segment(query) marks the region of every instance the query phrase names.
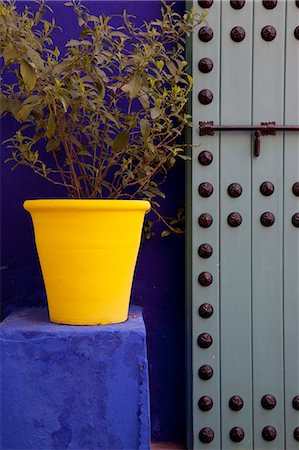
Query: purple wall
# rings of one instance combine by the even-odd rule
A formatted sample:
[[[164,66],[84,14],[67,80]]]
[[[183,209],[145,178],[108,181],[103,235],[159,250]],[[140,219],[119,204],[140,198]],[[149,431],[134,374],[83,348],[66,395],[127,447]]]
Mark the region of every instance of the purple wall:
[[[153,439],[165,441],[183,441],[185,436],[185,360],[184,347],[185,343],[184,320],[184,239],[175,235],[162,239],[155,237],[143,244],[139,256],[132,296],[132,303],[143,306],[148,335],[148,351],[150,370],[152,426]],[[65,194],[54,185],[48,184],[23,167],[11,172],[8,165],[1,164],[1,246],[2,312],[4,316],[16,306],[44,304],[45,300],[44,289],[35,249],[30,218],[22,206],[24,200],[32,198],[50,198],[61,197]],[[90,1],[85,3],[93,14],[106,14],[121,13],[124,8],[142,20],[149,20],[159,15],[161,4],[156,1]],[[167,214],[173,214],[184,204],[184,166],[180,165],[170,174],[165,190],[167,195],[162,211]],[[56,31],[55,43],[61,48],[68,39],[75,37],[78,30],[76,18],[71,14],[70,9],[63,6],[63,1],[50,2],[53,9],[57,24],[62,27],[63,32]],[[15,124],[12,119],[6,118],[1,123],[2,139],[11,134]],[[184,2],[177,2],[177,10],[184,11]],[[18,2],[18,7],[32,2]],[[4,150],[1,155],[2,160],[7,159]]]

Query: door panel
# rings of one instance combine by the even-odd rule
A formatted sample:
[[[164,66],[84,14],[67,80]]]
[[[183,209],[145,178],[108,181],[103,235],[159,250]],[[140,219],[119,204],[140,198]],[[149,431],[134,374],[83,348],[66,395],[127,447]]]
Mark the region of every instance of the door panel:
[[[252,450],[272,449],[291,450],[299,447],[293,431],[299,426],[299,414],[295,397],[299,395],[299,261],[299,231],[293,216],[299,209],[298,187],[292,187],[299,179],[299,132],[278,132],[272,136],[262,136],[260,157],[253,156],[254,133],[246,131],[228,131],[216,132],[211,136],[199,136],[197,125],[199,121],[211,121],[221,125],[258,125],[262,122],[275,122],[279,124],[299,125],[298,99],[299,59],[299,42],[293,33],[299,22],[299,4],[292,0],[274,2],[246,1],[241,9],[234,9],[231,4],[243,2],[211,1],[206,25],[213,29],[213,37],[209,41],[210,31],[193,36],[192,51],[194,86],[192,108],[194,127],[192,134],[193,150],[189,179],[192,188],[188,190],[190,240],[188,269],[190,306],[188,313],[192,318],[190,376],[190,447],[197,449],[229,450],[233,448]],[[205,57],[213,61],[213,69],[207,72]],[[199,13],[203,10],[195,0],[193,4]]]

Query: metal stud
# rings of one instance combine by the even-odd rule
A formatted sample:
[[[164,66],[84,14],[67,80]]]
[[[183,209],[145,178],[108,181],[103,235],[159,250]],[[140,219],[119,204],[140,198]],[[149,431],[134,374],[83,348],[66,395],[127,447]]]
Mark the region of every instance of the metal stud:
[[[198,281],[201,286],[206,287],[212,284],[213,280],[213,277],[211,273],[209,272],[201,272],[198,277]]]
[[[213,160],[213,156],[212,153],[206,150],[200,153],[198,157],[198,160],[200,164],[206,166],[211,164]]]
[[[213,368],[209,365],[203,365],[199,368],[198,373],[198,375],[200,379],[204,380],[208,380],[212,378],[214,373]]]
[[[201,104],[206,105],[210,104],[213,100],[213,92],[208,89],[204,89],[200,91],[198,95],[198,99]]]
[[[198,407],[203,411],[208,411],[212,409],[213,405],[213,401],[211,397],[207,396],[203,396],[199,399],[198,403]]]
[[[198,312],[199,316],[206,319],[211,317],[213,313],[213,309],[212,305],[208,303],[203,303],[199,308]]]
[[[299,228],[299,212],[297,213],[295,213],[292,217],[292,223],[294,227]]]
[[[212,71],[213,67],[213,61],[209,58],[203,58],[199,61],[198,66],[199,70],[203,73],[208,73]]]
[[[242,409],[244,402],[243,404],[243,400],[240,396],[234,395],[236,396],[232,396],[229,401],[229,407],[234,411],[238,411]]]
[[[266,227],[269,227],[273,225],[275,221],[275,217],[273,213],[268,211],[264,213],[263,213],[260,218],[261,224]]]
[[[211,196],[213,192],[213,188],[212,184],[208,183],[209,182],[204,182],[199,185],[199,190],[198,188],[199,194],[200,196],[206,198]]]
[[[198,250],[198,252],[199,256],[205,259],[206,259],[210,258],[213,253],[213,249],[211,245],[207,243],[203,243],[205,244],[201,244]]]
[[[211,226],[213,222],[213,220],[212,216],[208,213],[204,213],[202,214],[201,214],[198,220],[199,225],[203,228],[207,228]]]
[[[235,26],[231,31],[230,35],[232,40],[236,42],[240,42],[243,41],[246,35],[244,28],[243,28],[239,26]]]
[[[227,219],[228,224],[232,227],[237,227],[241,225],[242,221],[242,215],[237,212],[234,212],[230,213]]]
[[[231,7],[234,9],[238,10],[242,8],[245,4],[245,0],[231,0],[230,3]]]
[[[295,182],[292,187],[292,191],[294,195],[299,197],[299,182]]]
[[[240,196],[241,196],[242,192],[242,186],[238,183],[233,183],[229,185],[227,191],[229,196],[234,197],[232,198],[236,198]]]
[[[273,194],[275,188],[274,187],[273,183],[269,181],[266,181],[261,184],[260,189],[261,194],[265,196],[269,196]]]
[[[297,40],[299,40],[299,26],[297,26],[294,31],[294,35]]]
[[[213,36],[213,32],[212,28],[208,26],[204,26],[199,29],[198,35],[199,39],[203,42],[208,42],[212,40]]]
[[[230,431],[230,437],[233,442],[240,442],[244,439],[245,435],[245,434],[244,430],[240,427],[233,427]]]
[[[261,34],[262,38],[266,41],[271,41],[275,39],[276,35],[276,30],[273,26],[269,25],[266,26],[262,28]]]
[[[269,0],[270,1],[266,0],[264,1],[262,1],[262,3],[265,8],[271,10],[269,9],[274,9],[277,5],[277,0],[271,0],[273,1]]]
[[[294,430],[293,435],[295,440],[298,441],[299,441],[299,427],[296,427]]]
[[[299,0],[295,0],[295,5],[296,3],[297,8],[299,8]]]
[[[213,441],[214,437],[214,432],[211,428],[207,427],[205,427],[201,429],[199,433],[199,438],[201,442],[205,443],[209,443]]]
[[[276,438],[277,432],[275,428],[276,427],[270,426],[265,426],[262,431],[262,435],[264,439],[264,440],[268,441],[272,441]]]
[[[292,403],[292,405],[294,409],[299,411],[299,395],[297,395],[293,398]]]
[[[276,399],[273,395],[269,394],[265,395],[264,395],[261,400],[261,404],[263,408],[269,410],[273,409],[276,405]]]
[[[202,333],[198,336],[197,343],[200,348],[208,348],[212,345],[213,341],[213,340],[212,336],[208,333]]]
[[[199,6],[206,9],[206,8],[210,8],[212,6],[213,2],[213,0],[198,0],[198,2]]]

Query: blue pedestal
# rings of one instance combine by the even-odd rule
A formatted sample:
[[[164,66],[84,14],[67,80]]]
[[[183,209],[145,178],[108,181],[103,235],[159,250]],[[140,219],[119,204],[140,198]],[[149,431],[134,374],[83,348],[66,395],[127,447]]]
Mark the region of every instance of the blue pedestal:
[[[34,450],[71,449],[135,450],[150,449],[150,421],[148,371],[146,349],[146,333],[141,311],[133,307],[130,312],[128,321],[122,324],[99,326],[69,326],[50,323],[46,311],[39,309],[28,309],[12,313],[1,325],[1,442],[1,450]]]

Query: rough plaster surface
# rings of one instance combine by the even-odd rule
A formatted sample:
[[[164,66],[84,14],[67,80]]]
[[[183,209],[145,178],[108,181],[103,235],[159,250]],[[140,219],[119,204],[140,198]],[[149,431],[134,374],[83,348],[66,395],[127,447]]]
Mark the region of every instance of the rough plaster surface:
[[[140,308],[132,307],[130,312],[128,321],[122,324],[99,326],[69,326],[50,323],[45,309],[25,309],[13,313],[2,322],[0,330],[1,344],[1,449],[33,450],[64,449],[143,450],[150,448],[150,425],[148,371],[146,348],[146,332]]]

